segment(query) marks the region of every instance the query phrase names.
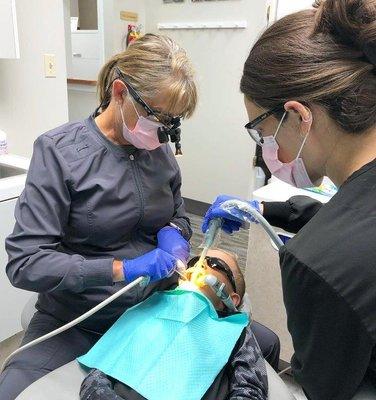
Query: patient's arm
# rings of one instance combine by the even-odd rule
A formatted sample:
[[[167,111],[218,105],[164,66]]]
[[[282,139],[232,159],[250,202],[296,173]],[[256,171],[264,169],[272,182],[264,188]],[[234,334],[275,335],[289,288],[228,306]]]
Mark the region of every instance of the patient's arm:
[[[93,369],[84,380],[82,383],[80,391],[80,400],[124,400],[123,397],[118,396],[115,392],[113,388],[113,384],[105,374],[99,370]]]
[[[265,362],[260,349],[249,325],[248,325],[245,331],[245,337],[243,334],[244,339],[239,348],[234,352],[230,361],[231,369],[229,391],[229,400],[243,400],[247,399],[258,400],[266,400],[268,396],[268,388]]]

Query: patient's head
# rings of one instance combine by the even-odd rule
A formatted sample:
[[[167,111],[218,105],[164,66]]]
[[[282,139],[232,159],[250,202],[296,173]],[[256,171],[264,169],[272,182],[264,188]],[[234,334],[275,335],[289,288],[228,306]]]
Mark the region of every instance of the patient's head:
[[[241,303],[245,292],[245,284],[243,275],[239,267],[237,257],[236,255],[221,249],[212,249],[208,251],[206,265],[208,274],[214,275],[219,281],[225,284],[227,293],[230,295],[233,302],[236,307]],[[218,310],[223,310],[225,306],[209,286],[204,286],[199,288],[200,292],[210,299],[214,306]],[[189,264],[195,264],[198,260],[197,256],[191,260]],[[185,287],[184,283],[182,286]]]

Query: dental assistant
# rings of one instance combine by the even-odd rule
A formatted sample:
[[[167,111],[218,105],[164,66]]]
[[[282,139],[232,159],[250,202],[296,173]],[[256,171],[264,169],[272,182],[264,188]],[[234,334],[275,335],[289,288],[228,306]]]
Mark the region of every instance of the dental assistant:
[[[284,203],[251,203],[271,224],[298,234],[279,251],[284,300],[288,318],[288,328],[292,336],[295,353],[290,361],[294,376],[310,400],[350,400],[366,378],[376,385],[376,188],[376,0],[328,0],[316,2],[315,9],[296,13],[279,20],[264,33],[253,47],[245,64],[241,85],[250,122],[246,126],[250,137],[262,147],[263,157],[272,174],[288,183],[301,188],[318,185],[326,174],[338,187],[338,192],[326,206],[303,196],[293,198]],[[217,217],[226,218],[222,228],[230,233],[239,229],[243,221],[224,211],[220,205],[231,196],[219,196],[208,212],[202,228],[205,232],[211,219]]]
[[[0,400],[12,400],[26,387],[49,372],[71,361],[88,350],[125,310],[146,298],[154,291],[167,289],[176,282],[176,277],[171,277],[178,259],[186,262],[189,254],[190,222],[186,216],[180,191],[181,175],[173,153],[167,143],[169,135],[178,135],[179,119],[192,116],[198,99],[191,64],[184,50],[167,37],[148,34],[135,42],[124,52],[116,55],[105,64],[99,75],[98,84],[101,105],[92,116],[80,122],[66,124],[41,135],[36,141],[24,191],[20,197],[15,210],[16,223],[13,233],[6,239],[6,247],[9,257],[7,275],[14,286],[39,293],[35,314],[32,319],[23,339],[24,344],[53,330],[87,311],[137,277],[148,275],[151,281],[146,287],[137,286],[78,326],[14,357],[0,376]]]

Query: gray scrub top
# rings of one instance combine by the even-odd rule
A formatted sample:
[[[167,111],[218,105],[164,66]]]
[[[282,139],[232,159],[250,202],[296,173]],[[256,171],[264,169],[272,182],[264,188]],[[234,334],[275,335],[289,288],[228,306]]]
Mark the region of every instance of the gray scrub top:
[[[84,121],[66,124],[42,135],[36,141],[25,188],[17,203],[15,211],[16,222],[13,233],[5,240],[9,259],[6,269],[8,277],[14,286],[39,293],[37,309],[50,314],[63,321],[70,321],[94,306],[123,287],[125,282],[113,284],[112,259],[132,259],[156,248],[156,234],[163,227],[172,222],[180,227],[186,239],[190,238],[191,230],[180,193],[181,177],[178,165],[168,143],[153,151],[139,150],[132,146],[118,146],[107,139],[98,128],[92,116]],[[172,278],[152,284],[145,288],[136,287],[82,323],[82,328],[102,333],[129,307],[141,301],[154,291],[168,288],[177,278]]]

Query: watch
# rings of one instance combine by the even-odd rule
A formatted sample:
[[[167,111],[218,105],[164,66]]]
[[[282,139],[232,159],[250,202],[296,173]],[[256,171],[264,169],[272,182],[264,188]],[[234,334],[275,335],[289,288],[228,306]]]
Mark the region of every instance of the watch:
[[[170,226],[174,228],[182,235],[183,235],[182,229],[177,225],[171,222],[170,221],[169,226]]]

